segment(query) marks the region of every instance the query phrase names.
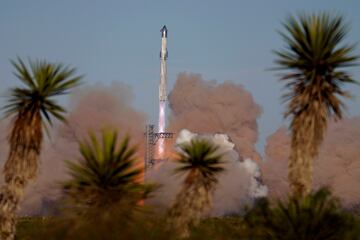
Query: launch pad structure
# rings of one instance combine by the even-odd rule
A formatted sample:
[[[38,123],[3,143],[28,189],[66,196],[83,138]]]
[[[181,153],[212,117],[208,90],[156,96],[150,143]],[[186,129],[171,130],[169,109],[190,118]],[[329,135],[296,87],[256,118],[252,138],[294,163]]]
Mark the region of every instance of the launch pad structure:
[[[165,131],[166,119],[166,114],[165,114],[167,98],[167,61],[166,61],[168,57],[167,44],[168,31],[165,24],[160,31],[161,33],[161,38],[160,61],[160,73],[159,96],[159,113],[158,132],[155,132],[155,125],[147,125],[145,135],[145,152],[144,167],[146,171],[153,167],[155,164],[164,160],[165,140],[173,137],[173,133],[167,132]],[[158,142],[157,156],[160,159],[154,159],[154,149]]]
[[[145,142],[146,146],[145,155],[145,160],[144,165],[145,171],[149,170],[150,169],[158,162],[164,161],[166,159],[155,159],[154,156],[154,149],[158,140],[161,139],[168,139],[173,137],[173,133],[167,132],[161,132],[159,133],[155,132],[155,125],[151,124],[147,125],[146,124]]]

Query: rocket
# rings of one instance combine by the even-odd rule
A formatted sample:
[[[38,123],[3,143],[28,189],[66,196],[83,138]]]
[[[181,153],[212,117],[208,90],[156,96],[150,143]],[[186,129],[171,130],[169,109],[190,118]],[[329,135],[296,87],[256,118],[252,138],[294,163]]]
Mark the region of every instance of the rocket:
[[[162,101],[166,101],[167,99],[167,93],[166,89],[167,83],[167,65],[166,61],[168,56],[167,47],[167,41],[168,31],[165,25],[164,25],[160,31],[161,33],[161,41],[160,60],[160,76],[159,95],[159,100]]]

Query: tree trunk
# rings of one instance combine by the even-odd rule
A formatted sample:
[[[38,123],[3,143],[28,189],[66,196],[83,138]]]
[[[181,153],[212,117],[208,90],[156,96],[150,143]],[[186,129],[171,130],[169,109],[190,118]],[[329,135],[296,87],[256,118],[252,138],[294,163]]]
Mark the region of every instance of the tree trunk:
[[[9,140],[10,147],[9,156],[5,164],[4,169],[5,183],[1,190],[0,197],[0,232],[2,240],[11,240],[15,238],[16,222],[16,213],[19,208],[19,205],[23,197],[25,189],[29,182],[36,177],[38,166],[38,159],[40,152],[42,140],[42,134],[41,117],[39,112],[29,110],[25,112],[20,112],[17,116],[13,125]]]
[[[168,224],[170,228],[176,231],[180,238],[187,238],[190,234],[190,227],[198,224],[201,218],[205,211],[211,207],[211,201],[210,190],[204,182],[200,179],[194,179],[190,181],[186,181],[183,187],[179,193],[176,197],[175,202],[169,211],[168,216]]]
[[[319,99],[313,99],[309,107],[294,117],[293,121],[291,124],[292,135],[291,142],[291,152],[288,165],[288,176],[291,192],[293,196],[303,197],[311,192],[312,188],[313,170],[313,162],[318,153],[318,150],[323,140],[324,133],[326,129],[326,108],[323,108]]]
[[[313,169],[312,162],[312,157],[307,154],[306,150],[301,150],[301,148],[292,150],[289,158],[288,167],[288,176],[291,194],[298,197],[303,197],[310,193],[312,188]]]

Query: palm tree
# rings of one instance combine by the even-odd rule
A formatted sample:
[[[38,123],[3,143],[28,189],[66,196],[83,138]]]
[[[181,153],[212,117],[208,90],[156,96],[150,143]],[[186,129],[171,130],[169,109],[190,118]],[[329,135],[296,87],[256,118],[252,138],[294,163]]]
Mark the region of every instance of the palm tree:
[[[77,162],[66,161],[71,178],[63,183],[64,192],[69,199],[78,206],[85,210],[89,209],[100,208],[103,212],[104,208],[109,209],[123,200],[130,200],[135,205],[147,195],[149,188],[141,183],[142,168],[137,166],[136,157],[136,147],[129,147],[129,137],[124,137],[118,144],[118,135],[116,131],[101,131],[102,139],[101,144],[97,139],[96,135],[90,131],[89,139],[79,143],[79,148],[81,155],[81,159]]]
[[[286,44],[285,50],[274,52],[277,56],[276,62],[279,66],[278,70],[289,70],[282,76],[282,80],[287,82],[286,87],[288,91],[283,97],[288,104],[284,117],[290,119],[290,127],[292,134],[288,173],[290,188],[293,195],[303,196],[311,192],[313,165],[313,159],[317,156],[319,147],[323,140],[324,134],[327,128],[327,122],[329,118],[342,119],[344,104],[341,98],[350,98],[349,93],[342,89],[343,84],[355,82],[351,76],[342,69],[355,65],[358,57],[352,54],[355,45],[345,45],[341,44],[348,31],[341,16],[332,17],[325,13],[314,15],[301,15],[297,18],[291,17],[283,25],[287,33],[280,33]]]
[[[64,121],[64,117],[65,109],[54,101],[53,97],[61,95],[67,94],[70,89],[79,83],[81,76],[74,76],[76,69],[57,64],[53,64],[46,61],[33,61],[29,60],[30,70],[20,58],[11,62],[15,69],[14,74],[25,86],[11,89],[11,95],[5,108],[6,112],[6,116],[14,116],[11,131],[8,139],[10,147],[8,158],[4,166],[4,172],[5,184],[1,190],[0,199],[0,231],[2,239],[14,239],[16,221],[15,214],[19,207],[24,191],[30,180],[35,179],[38,169],[38,161],[41,150],[43,139],[43,127],[46,127],[46,123],[52,124],[51,118],[54,117],[60,121]]]
[[[179,166],[175,169],[175,173],[184,173],[186,176],[181,190],[178,194],[174,203],[170,209],[168,215],[168,222],[178,233],[182,237],[187,237],[189,234],[189,227],[198,224],[202,214],[211,207],[212,202],[211,199],[214,189],[218,180],[218,176],[224,169],[222,166],[223,162],[221,159],[223,155],[217,153],[219,148],[207,140],[203,139],[196,139],[186,144],[180,145],[179,158],[176,162]]]

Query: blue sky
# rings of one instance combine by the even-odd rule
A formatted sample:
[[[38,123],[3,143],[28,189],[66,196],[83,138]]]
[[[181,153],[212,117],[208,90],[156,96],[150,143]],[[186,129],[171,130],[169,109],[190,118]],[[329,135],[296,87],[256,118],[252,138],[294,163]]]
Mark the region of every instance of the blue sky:
[[[192,0],[143,1],[105,0],[64,0],[60,1],[38,0],[29,1],[11,0],[2,0],[0,7],[0,92],[3,97],[8,88],[16,85],[17,81],[12,74],[12,68],[8,60],[17,56],[35,58],[45,58],[52,61],[58,61],[76,66],[79,72],[86,74],[85,82],[90,84],[101,82],[107,85],[113,81],[120,81],[132,86],[136,96],[134,106],[148,114],[150,121],[155,122],[157,117],[157,107],[159,72],[160,29],[165,23],[169,29],[169,54],[168,67],[170,88],[179,73],[184,71],[202,74],[205,79],[221,81],[228,80],[243,84],[253,95],[255,99],[263,108],[264,112],[259,122],[260,130],[259,148],[261,152],[267,136],[284,123],[282,119],[283,106],[280,101],[281,85],[277,80],[275,73],[265,69],[273,67],[273,55],[271,51],[282,47],[282,42],[276,30],[281,29],[280,22],[290,14],[307,11],[327,10],[344,15],[352,28],[346,42],[360,42],[360,1],[356,0],[335,1],[325,0],[304,0],[300,1],[280,0],[208,1]],[[352,116],[360,114],[360,87],[352,86],[351,90],[356,99],[352,102],[348,101],[348,114]],[[360,72],[359,67],[350,70],[354,77],[360,80]],[[0,105],[5,101],[0,97]],[[360,55],[360,45],[357,51]]]

